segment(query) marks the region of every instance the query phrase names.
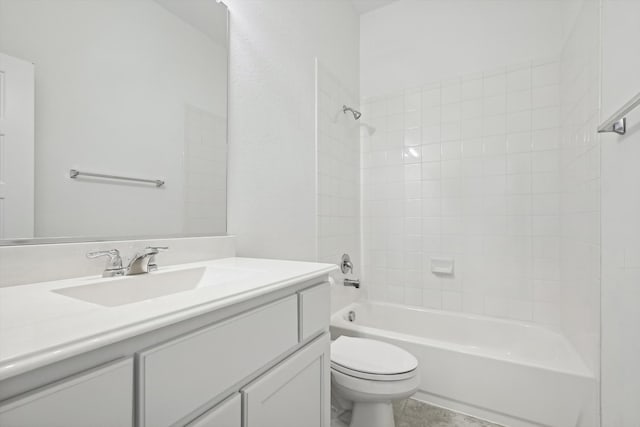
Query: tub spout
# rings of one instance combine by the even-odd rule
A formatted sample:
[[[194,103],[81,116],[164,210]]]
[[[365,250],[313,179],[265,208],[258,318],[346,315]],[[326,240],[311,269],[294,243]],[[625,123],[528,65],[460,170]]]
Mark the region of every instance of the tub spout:
[[[345,278],[344,281],[344,286],[349,286],[354,287],[358,289],[360,288],[360,280],[358,279],[351,279]]]

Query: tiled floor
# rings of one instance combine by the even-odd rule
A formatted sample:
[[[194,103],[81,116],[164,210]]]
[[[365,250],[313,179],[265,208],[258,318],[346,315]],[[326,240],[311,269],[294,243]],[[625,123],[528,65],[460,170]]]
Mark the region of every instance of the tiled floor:
[[[396,427],[501,427],[499,425],[454,412],[411,399],[406,400],[394,403],[394,415]],[[350,420],[350,412],[339,413],[335,410],[332,410],[332,427],[348,427]]]

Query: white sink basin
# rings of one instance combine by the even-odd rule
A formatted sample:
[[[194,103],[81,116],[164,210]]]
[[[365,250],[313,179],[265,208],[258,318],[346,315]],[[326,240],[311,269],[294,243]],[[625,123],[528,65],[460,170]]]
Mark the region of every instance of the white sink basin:
[[[80,300],[108,307],[119,306],[169,295],[195,289],[199,286],[207,269],[203,267],[164,272],[157,272],[135,276],[130,276],[104,280],[100,280],[83,285],[52,290],[56,293]],[[222,276],[234,276],[234,274],[222,274]]]

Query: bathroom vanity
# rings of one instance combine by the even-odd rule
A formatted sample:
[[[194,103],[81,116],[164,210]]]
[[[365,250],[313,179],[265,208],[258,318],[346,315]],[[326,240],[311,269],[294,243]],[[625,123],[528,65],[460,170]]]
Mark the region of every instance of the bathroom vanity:
[[[330,302],[328,275],[337,267],[325,264],[233,258],[170,267],[138,277],[73,279],[0,288],[0,426],[154,427],[182,425],[203,427],[306,426],[328,426],[330,422],[329,318]]]

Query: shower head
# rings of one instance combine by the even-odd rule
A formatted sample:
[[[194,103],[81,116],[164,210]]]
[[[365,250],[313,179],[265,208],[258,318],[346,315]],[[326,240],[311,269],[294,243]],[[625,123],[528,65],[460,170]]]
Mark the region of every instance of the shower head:
[[[361,112],[358,111],[352,108],[345,105],[343,105],[343,113],[346,114],[347,112],[348,111],[352,113],[355,120],[359,120],[362,115]]]

